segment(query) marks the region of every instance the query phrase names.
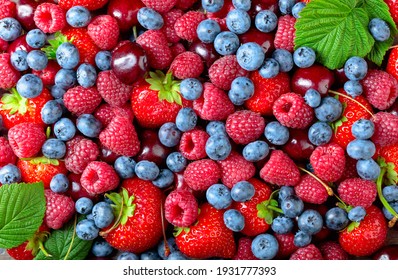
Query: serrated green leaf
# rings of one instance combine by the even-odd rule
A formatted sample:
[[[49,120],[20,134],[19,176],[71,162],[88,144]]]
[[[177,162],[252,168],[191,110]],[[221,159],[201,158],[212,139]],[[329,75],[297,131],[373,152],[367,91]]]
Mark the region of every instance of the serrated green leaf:
[[[20,245],[34,234],[43,222],[46,207],[46,203],[44,193],[44,188],[42,183],[27,184],[22,183],[20,184],[16,184],[4,185],[0,187],[0,248],[11,248]]]

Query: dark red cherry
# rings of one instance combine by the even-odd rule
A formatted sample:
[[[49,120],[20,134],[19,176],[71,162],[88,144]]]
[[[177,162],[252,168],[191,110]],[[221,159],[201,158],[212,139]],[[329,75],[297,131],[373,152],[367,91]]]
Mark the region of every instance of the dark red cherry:
[[[345,82],[349,80],[348,79],[345,74],[344,72],[344,68],[340,68],[335,70],[334,69],[335,82],[334,87],[343,87]]]
[[[38,76],[42,79],[43,85],[48,86],[54,85],[55,76],[58,71],[59,71],[61,67],[59,65],[56,61],[57,60],[49,60],[47,65],[45,69],[39,71],[33,70],[32,69],[32,73],[37,75]]]
[[[380,249],[373,257],[373,259],[378,260],[398,260],[398,245],[390,245]]]
[[[260,45],[263,49],[266,54],[270,54],[275,50],[274,43],[275,34],[273,33],[264,33],[253,27],[247,32],[243,34],[239,37],[242,44],[250,42],[254,42]]]
[[[389,108],[389,112],[397,116],[398,116],[398,103],[397,101]]]
[[[287,153],[293,160],[299,161],[308,160],[308,159],[311,155],[313,151],[316,147],[309,141],[308,136],[307,130],[293,129],[292,129],[288,132],[290,132],[290,137],[288,142],[282,147],[283,151]]]
[[[17,50],[23,50],[27,52],[29,52],[34,49],[28,45],[26,41],[26,34],[22,35],[12,42],[8,47],[7,52],[11,54]]]
[[[189,50],[198,54],[202,59],[207,67],[210,67],[220,56],[216,51],[213,44],[207,44],[200,41],[195,41],[197,42],[194,42],[190,45]]]
[[[232,10],[236,8],[233,5],[232,0],[225,0],[224,3],[223,7],[218,11],[214,13],[211,13],[209,12],[206,14],[208,18],[213,18],[222,19],[226,18],[227,14]]]
[[[113,165],[116,160],[116,159],[120,156],[106,148],[101,145],[100,146],[100,154],[99,156],[101,160],[108,163],[109,164]]]
[[[108,6],[107,13],[115,18],[117,21],[121,32],[125,32],[130,30],[134,26],[138,24],[137,15],[139,9],[146,6],[139,0],[130,1],[122,0],[110,0]]]
[[[278,0],[253,0],[252,3],[251,8],[248,13],[253,18],[262,10],[269,10],[279,15]]]
[[[145,52],[140,45],[136,43],[128,41],[124,41],[117,46],[112,52],[111,67],[113,71],[117,77],[120,81],[126,84],[131,84],[140,78],[142,78],[148,70],[148,65],[147,58]]]
[[[154,162],[159,166],[163,165],[168,155],[171,151],[171,149],[163,145],[159,140],[157,131],[151,130],[145,130],[140,133],[141,148],[136,158],[137,161],[146,160]]]
[[[35,24],[33,19],[35,10],[39,4],[39,3],[33,0],[12,0],[12,2],[16,3],[16,9],[17,11],[16,18],[21,24],[25,30],[29,31],[29,30],[37,28]]]
[[[68,177],[70,184],[68,191],[65,194],[69,196],[75,201],[82,197],[87,197],[91,199],[95,202],[97,200],[97,196],[92,194],[90,194],[82,187],[80,183],[80,179],[81,175],[72,173],[71,172],[68,176]]]
[[[314,89],[318,91],[322,95],[326,95],[333,84],[335,80],[333,72],[323,66],[318,64],[314,64],[314,65],[308,68],[297,68],[293,75],[291,82],[292,90],[296,93],[304,95],[308,89]]]

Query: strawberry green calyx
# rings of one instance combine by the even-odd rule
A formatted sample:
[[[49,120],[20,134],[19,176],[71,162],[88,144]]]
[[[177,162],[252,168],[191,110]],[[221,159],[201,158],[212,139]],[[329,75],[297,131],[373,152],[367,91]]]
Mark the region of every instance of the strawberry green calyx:
[[[398,183],[398,175],[396,171],[395,170],[395,166],[393,163],[389,162],[387,163],[383,157],[379,157],[377,160],[378,164],[379,164],[380,168],[385,169],[385,173],[383,179],[383,183],[386,185],[394,185]]]
[[[381,171],[379,176],[376,182],[378,196],[383,206],[390,212],[393,217],[389,222],[388,225],[390,228],[394,226],[398,219],[398,214],[394,209],[394,208],[390,206],[390,205],[383,195],[382,190],[383,179],[387,171],[387,168],[382,166],[379,167],[381,167]]]
[[[21,158],[21,160],[29,161],[30,163],[34,165],[43,164],[50,164],[56,166],[60,165],[59,164],[59,160],[55,159],[51,159],[43,156],[44,157],[28,158]]]
[[[42,251],[45,256],[51,256],[46,250],[44,247],[44,243],[48,238],[50,234],[48,231],[37,231],[32,238],[28,239],[28,242],[26,246],[26,250],[31,250],[33,256],[36,256],[40,249]]]
[[[174,227],[174,229],[173,236],[175,237],[179,236],[182,232],[187,233],[189,233],[190,229],[189,227]]]
[[[4,94],[1,99],[2,105],[0,105],[0,110],[9,110],[9,114],[12,115],[16,113],[23,115],[27,112],[28,108],[28,99],[21,96],[15,88],[12,88],[9,93]]]
[[[56,59],[56,52],[59,46],[64,43],[68,42],[72,43],[73,42],[73,38],[70,40],[66,39],[68,38],[60,32],[56,32],[55,35],[54,39],[47,40],[49,41],[50,46],[49,46],[42,48],[42,52],[43,50],[48,58],[53,60]]]
[[[274,217],[278,214],[283,214],[283,211],[278,207],[279,205],[277,200],[272,198],[279,192],[279,190],[275,190],[271,195],[269,199],[257,204],[256,209],[258,210],[257,215],[259,218],[264,219],[267,224],[272,224]]]
[[[182,99],[179,92],[180,86],[180,82],[173,79],[172,73],[167,73],[166,75],[161,71],[157,70],[156,72],[149,72],[150,78],[145,79],[150,85],[150,89],[153,90],[158,91],[158,96],[159,100],[165,100],[170,103],[176,103],[182,106]]]
[[[353,209],[354,207],[350,205],[347,205],[340,197],[335,194],[334,195],[335,197],[339,202],[336,203],[336,206],[346,211],[347,213]],[[347,230],[348,232],[352,232],[355,228],[359,227],[360,223],[361,222],[356,222],[352,221],[352,222],[348,224],[348,226],[344,229],[341,231]]]

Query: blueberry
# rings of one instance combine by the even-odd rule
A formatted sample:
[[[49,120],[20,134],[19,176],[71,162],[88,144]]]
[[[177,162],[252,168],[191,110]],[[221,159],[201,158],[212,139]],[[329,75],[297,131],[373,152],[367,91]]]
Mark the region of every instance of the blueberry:
[[[279,0],[279,8],[282,14],[287,15],[287,14],[291,14],[293,8],[296,3],[296,0]]]
[[[264,61],[263,65],[260,67],[259,72],[259,73],[262,77],[267,79],[272,78],[278,75],[280,71],[280,66],[278,62],[278,61],[273,58],[266,58]]]
[[[259,69],[263,63],[265,58],[265,54],[262,47],[258,44],[254,42],[249,42],[241,45],[238,49],[236,55],[237,61],[240,66],[244,69],[248,71],[253,71]]]
[[[180,86],[180,92],[183,97],[188,100],[195,100],[199,98],[202,94],[203,90],[203,86],[201,82],[197,79],[193,78],[189,78],[182,80]]]
[[[235,232],[239,232],[242,231],[245,225],[245,220],[242,214],[237,210],[233,209],[228,209],[230,210],[225,211],[223,215],[224,224],[225,224],[227,228]]]
[[[77,84],[77,78],[76,73],[74,70],[60,69],[55,76],[55,85],[60,87],[66,90],[73,87]]]
[[[227,158],[230,154],[232,149],[232,147],[229,140],[226,136],[222,135],[218,135],[210,136],[207,141],[205,147],[206,153],[208,157],[214,160],[223,160]]]
[[[360,119],[356,121],[352,124],[351,130],[352,134],[356,139],[360,139],[364,140],[369,139],[373,136],[375,129],[374,123],[372,121],[365,119]]]
[[[217,35],[214,41],[214,47],[218,54],[223,55],[223,56],[227,55],[231,55],[235,54],[238,49],[240,45],[240,42],[238,37],[235,33],[228,31],[223,31]]]
[[[44,156],[51,159],[60,159],[64,157],[66,153],[66,147],[65,143],[61,140],[55,138],[51,138],[51,139],[46,140],[43,145],[41,150]]]
[[[76,28],[83,27],[85,27],[90,23],[91,19],[91,15],[89,10],[83,6],[73,6],[67,11],[66,16],[66,20],[69,25]]]
[[[100,201],[94,205],[92,209],[93,219],[95,223],[96,227],[101,228],[101,229],[106,227],[110,225],[113,221],[115,217],[113,213],[112,208],[109,204],[103,201]]]
[[[166,164],[168,168],[172,171],[177,173],[182,171],[186,168],[187,164],[187,159],[179,152],[173,152],[169,154],[166,159]]]
[[[117,260],[139,260],[139,258],[136,254],[129,252],[121,252],[119,255],[118,253]]]
[[[113,248],[107,241],[100,237],[93,242],[91,249],[92,254],[97,257],[104,257],[108,256],[113,252]]]
[[[321,103],[319,107],[315,108],[315,114],[317,119],[324,122],[333,122],[339,119],[342,113],[343,109],[342,104],[336,99],[332,97],[327,96],[327,97],[322,98]]]
[[[225,123],[220,121],[212,121],[208,123],[206,127],[206,131],[209,135],[210,136],[220,135],[227,136],[225,125]]]
[[[377,162],[372,159],[362,159],[357,161],[356,168],[358,174],[362,179],[369,180],[376,180],[379,176],[381,171],[380,167]]]
[[[288,197],[281,201],[281,208],[285,216],[289,218],[294,218],[298,216],[303,212],[304,208],[304,204],[302,200],[298,197],[296,195],[292,195]]]
[[[261,234],[255,237],[252,242],[251,247],[252,252],[256,257],[260,259],[265,260],[273,259],[277,254],[279,250],[279,245],[277,240],[273,235],[266,233],[265,234]]]
[[[43,89],[43,83],[40,77],[39,77],[34,74],[24,74],[18,81],[16,85],[16,88],[18,92],[22,97],[27,98],[33,98],[39,96]]]
[[[325,223],[326,227],[332,230],[338,231],[342,230],[349,224],[349,220],[346,211],[338,207],[333,207],[326,212],[325,217]]]
[[[172,252],[167,258],[167,260],[188,260],[188,257],[184,255],[184,254],[179,251],[174,251],[176,252]]]
[[[366,61],[362,57],[354,56],[348,59],[345,63],[344,68],[344,72],[346,76],[349,80],[356,81],[362,80],[366,75],[368,70],[368,66]]]
[[[363,220],[365,218],[366,212],[365,208],[361,206],[357,206],[353,208],[348,212],[348,219],[351,221],[355,222],[359,222]]]
[[[52,179],[50,183],[50,188],[53,192],[58,193],[64,193],[68,190],[69,186],[69,181],[66,175],[61,173],[57,174],[52,178]]]
[[[238,9],[246,11],[249,11],[251,7],[252,1],[250,0],[232,0],[232,3],[235,8]]]
[[[307,47],[299,47],[294,51],[293,56],[293,60],[296,66],[300,68],[307,68],[311,66],[315,63],[316,57],[315,51],[311,48]]]
[[[58,85],[55,85],[51,87],[51,94],[53,98],[58,99],[62,99],[66,92],[66,90],[62,87]]]
[[[18,167],[12,164],[8,164],[0,168],[0,183],[3,185],[8,184],[19,183],[21,180],[21,173]]]
[[[82,114],[77,118],[76,125],[77,129],[84,135],[91,138],[98,137],[101,131],[102,125],[100,121],[95,118],[92,114]]]
[[[26,60],[29,67],[34,70],[39,71],[40,71],[46,68],[48,63],[48,59],[46,55],[43,51],[39,50],[31,50],[27,55]]]
[[[74,68],[78,65],[80,58],[79,52],[76,46],[69,42],[64,42],[66,43],[63,43],[57,48],[56,53],[56,59],[61,68],[70,70]]]
[[[279,66],[279,71],[282,72],[288,72],[293,69],[294,65],[293,58],[292,54],[288,51],[284,49],[276,49],[272,54],[272,58],[274,59],[278,62]]]
[[[174,181],[174,176],[173,172],[168,169],[161,169],[158,176],[157,176],[155,180],[152,181],[153,185],[154,185],[159,188],[164,189],[162,188],[166,188],[172,185]]]
[[[131,158],[126,156],[120,156],[115,160],[114,165],[115,170],[119,176],[120,178],[125,179],[132,178],[135,174],[135,167],[136,163],[134,159]]]
[[[354,98],[361,95],[363,92],[363,88],[360,82],[358,81],[348,80],[348,81],[344,83],[344,89],[347,93],[350,96]]]
[[[398,202],[398,186],[396,185],[389,185],[391,186],[386,186],[382,189],[382,193],[387,202]]]
[[[53,132],[57,138],[63,141],[67,141],[71,139],[75,136],[76,132],[76,128],[74,124],[70,119],[66,118],[62,118],[54,124]]]
[[[394,219],[393,213],[392,215],[389,210],[387,210],[384,206],[382,209],[384,215],[387,220],[389,220],[389,221]],[[390,206],[395,210],[393,211],[398,212],[398,202],[393,202],[391,204],[390,202]]]
[[[283,145],[287,143],[289,139],[290,136],[288,128],[282,125],[277,121],[272,121],[267,124],[265,128],[264,134],[268,141],[273,144],[276,145]]]
[[[179,251],[177,244],[176,246],[175,238],[173,237],[169,237],[169,239],[168,237],[165,244],[164,238],[158,245],[157,248],[158,255],[162,258],[160,259],[167,259],[166,253],[166,249],[171,253]]]
[[[15,19],[10,17],[5,17],[0,20],[0,38],[5,41],[9,41],[7,42],[13,41],[19,37],[21,35],[22,31],[22,27],[20,23]]]
[[[47,37],[45,33],[39,29],[33,29],[29,31],[28,32],[25,38],[26,42],[30,47],[35,48],[35,49],[44,47],[45,43],[46,43]]]
[[[254,94],[254,85],[252,81],[249,78],[245,77],[236,77],[231,84],[231,89],[229,90],[228,95],[232,103],[236,105],[241,105],[247,100],[251,98]]]
[[[63,112],[62,106],[56,101],[54,100],[50,100],[46,102],[41,110],[41,117],[42,121],[46,124],[52,124],[56,122],[61,119]]]
[[[296,247],[304,247],[310,244],[312,240],[312,236],[309,234],[303,231],[300,230],[295,234],[293,242]]]
[[[161,259],[159,255],[156,250],[152,249],[154,250],[151,250],[144,252],[140,254],[140,260],[161,260]]]
[[[111,69],[111,52],[109,51],[100,51],[96,54],[95,59],[96,66],[103,71]]]
[[[207,12],[214,13],[221,10],[224,5],[224,0],[202,0],[201,2],[203,9],[207,11]]]
[[[308,89],[305,94],[304,97],[305,100],[308,105],[313,108],[317,108],[321,103],[321,96],[319,92],[317,90],[313,89]]]
[[[351,141],[347,146],[346,150],[348,155],[352,158],[357,160],[362,159],[368,159],[372,158],[376,151],[376,149],[375,145],[372,141],[368,140],[363,140],[358,139]]]
[[[79,221],[76,226],[76,236],[83,240],[93,240],[98,237],[99,233],[99,228],[95,225],[93,220],[88,219],[84,219],[80,221]]]
[[[93,206],[93,201],[89,198],[85,197],[82,197],[75,201],[75,209],[77,213],[85,215],[91,213]]]
[[[156,179],[159,175],[160,171],[157,165],[153,162],[146,160],[142,160],[137,163],[135,167],[135,172],[137,176],[138,177],[143,180],[147,180],[152,181]]]
[[[250,200],[255,194],[255,190],[254,186],[250,183],[246,181],[240,181],[233,185],[233,186],[230,192],[231,192],[231,197],[234,201],[241,202],[245,202]]]
[[[138,21],[145,29],[152,30],[158,30],[162,28],[164,24],[164,21],[162,16],[158,12],[151,8],[145,7],[138,9],[137,17]]]
[[[323,145],[329,143],[333,135],[333,132],[331,127],[325,122],[317,122],[312,125],[311,126],[308,131],[308,135],[309,141],[313,144],[317,146]]]
[[[169,147],[174,147],[178,145],[180,141],[182,133],[181,132],[177,127],[175,123],[171,122],[168,122],[163,124],[160,128],[158,132],[158,136],[160,141],[164,146]]]
[[[97,78],[97,73],[93,65],[86,63],[82,63],[78,68],[76,72],[77,81],[82,87],[87,88],[94,86],[96,82]]]
[[[220,25],[214,20],[210,19],[206,19],[199,23],[199,24],[196,31],[199,39],[200,40],[204,43],[213,43],[216,37],[221,31]]]
[[[298,218],[298,221],[297,219],[299,229],[311,235],[314,235],[320,231],[321,231],[323,224],[323,220],[321,214],[317,211],[312,209],[308,209],[303,212]]]
[[[299,15],[302,10],[306,7],[306,3],[304,2],[298,2],[293,6],[292,11],[292,15],[296,18],[300,18],[300,15]]]
[[[390,38],[391,34],[390,28],[386,21],[383,20],[379,18],[374,18],[370,20],[368,27],[369,31],[375,40],[381,42],[387,41]]]
[[[271,228],[275,233],[280,234],[286,234],[292,231],[294,224],[293,220],[284,216],[278,216],[272,220]]]
[[[288,186],[283,186],[279,189],[278,198],[279,202],[281,203],[282,201],[295,194],[295,192],[293,188]]]
[[[262,32],[267,33],[274,31],[277,27],[278,19],[276,15],[273,11],[269,10],[261,10],[256,14],[255,21],[255,26],[258,30]]]
[[[29,67],[29,66],[26,59],[27,57],[27,52],[24,50],[17,50],[12,53],[11,54],[10,60],[11,64],[16,70],[20,71],[24,71],[28,69]]]
[[[196,114],[192,108],[187,107],[185,108],[180,109],[176,117],[176,126],[179,130],[184,132],[189,131],[195,128],[196,126],[197,120],[198,118]]]
[[[252,162],[256,162],[266,158],[269,153],[269,147],[267,143],[265,141],[257,140],[246,145],[243,150],[242,153],[243,157],[248,161]]]
[[[222,184],[214,184],[207,189],[206,194],[206,198],[209,204],[213,206],[214,208],[219,209],[225,209],[229,207],[231,205],[232,201],[231,192],[229,188]]]

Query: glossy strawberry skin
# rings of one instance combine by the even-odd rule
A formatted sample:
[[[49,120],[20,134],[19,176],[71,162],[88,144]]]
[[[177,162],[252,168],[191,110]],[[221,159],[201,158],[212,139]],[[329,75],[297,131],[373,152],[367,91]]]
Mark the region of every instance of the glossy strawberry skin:
[[[76,28],[68,27],[61,31],[70,41],[73,37],[73,44],[78,48],[80,56],[80,63],[89,63],[95,66],[95,56],[100,50],[95,44],[88,34],[87,30],[84,28]]]
[[[8,255],[14,259],[17,260],[33,260],[34,257],[31,250],[29,250],[25,247],[28,245],[28,241],[25,241],[25,242],[16,247],[8,249],[7,250]]]

